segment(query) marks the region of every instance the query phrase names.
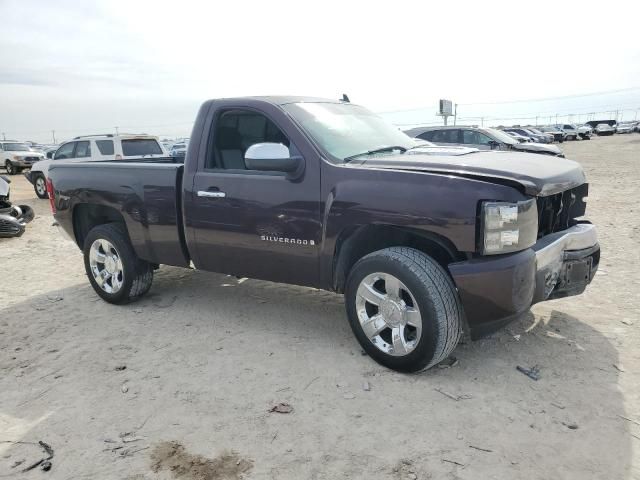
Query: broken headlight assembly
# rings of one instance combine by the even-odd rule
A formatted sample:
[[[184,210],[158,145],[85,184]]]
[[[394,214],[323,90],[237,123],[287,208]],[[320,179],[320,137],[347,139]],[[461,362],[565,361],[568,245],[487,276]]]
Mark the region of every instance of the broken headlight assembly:
[[[536,200],[532,199],[515,203],[507,202],[481,202],[481,231],[480,246],[482,254],[487,255],[510,253],[523,250],[534,245],[537,239],[538,225],[538,218]]]

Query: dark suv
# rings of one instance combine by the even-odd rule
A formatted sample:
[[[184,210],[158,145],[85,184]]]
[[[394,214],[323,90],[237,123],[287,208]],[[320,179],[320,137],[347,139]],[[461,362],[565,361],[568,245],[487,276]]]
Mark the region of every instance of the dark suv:
[[[556,146],[537,143],[520,143],[514,138],[502,131],[490,128],[459,126],[443,126],[439,127],[419,127],[404,131],[407,135],[434,143],[438,145],[462,145],[477,148],[481,150],[512,150],[551,155],[564,157],[563,152]]]

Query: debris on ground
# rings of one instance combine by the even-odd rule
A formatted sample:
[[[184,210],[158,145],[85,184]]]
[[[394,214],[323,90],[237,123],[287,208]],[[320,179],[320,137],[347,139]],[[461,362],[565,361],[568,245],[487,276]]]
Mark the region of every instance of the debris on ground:
[[[22,473],[27,472],[39,467],[44,471],[49,471],[52,467],[51,461],[54,456],[54,451],[52,447],[48,444],[43,441],[38,441],[37,443],[31,442],[15,441],[3,441],[2,443],[7,443],[27,445],[37,445],[41,447],[44,452],[46,456],[35,462],[22,470],[21,471]],[[21,460],[23,461],[16,462],[12,468],[14,468],[22,464],[26,460]]]
[[[366,391],[370,391],[371,389],[371,387],[368,381],[364,381],[363,384],[363,390]]]
[[[536,381],[539,380],[540,376],[540,368],[537,364],[535,366],[529,369],[524,367],[518,366],[516,368],[518,371],[524,374],[530,378]]]
[[[121,392],[123,393],[127,393],[129,389],[128,384],[127,386],[126,382],[121,385]]]
[[[450,356],[438,364],[438,368],[444,369],[452,367],[457,365],[458,364],[458,360],[455,356]]]
[[[127,368],[126,365],[119,365],[114,368],[115,371],[123,371]]]
[[[632,320],[628,319],[624,318],[626,319],[622,319],[621,322],[626,325],[631,326],[634,324]]]
[[[343,396],[343,398],[348,400],[353,399],[355,399],[355,395],[351,393],[345,393]]]
[[[274,406],[268,411],[271,412],[286,414],[290,413],[293,411],[293,407],[289,404],[284,402],[281,402]]]
[[[613,364],[614,368],[620,372],[625,372],[623,365],[618,363],[619,364]]]
[[[401,459],[392,469],[394,474],[396,474],[396,478],[403,480],[417,480],[418,476],[415,468],[412,461],[408,459]]]
[[[579,427],[576,423],[569,423],[563,422],[561,423],[569,429],[573,430],[577,430]]]
[[[171,473],[172,477],[177,479],[192,480],[219,479],[238,480],[253,468],[253,461],[243,458],[234,452],[225,452],[212,459],[199,455],[190,454],[180,443],[174,441],[161,443],[155,446],[151,454],[151,470],[155,473],[165,470]]]
[[[617,416],[625,420],[640,426],[640,422],[636,420],[626,417],[622,415],[619,415]]]
[[[443,458],[442,461],[442,462],[454,464],[458,466],[465,467],[465,464],[452,460]]]
[[[490,453],[494,452],[493,451],[493,450],[480,447],[472,445],[469,445],[470,448],[480,451]]]
[[[434,388],[434,390],[449,398],[450,398],[456,401],[468,399],[472,399],[472,395],[467,394],[457,395],[452,394],[443,390],[439,388]]]
[[[566,407],[563,405],[556,403],[552,402],[551,405],[559,409],[564,410]]]

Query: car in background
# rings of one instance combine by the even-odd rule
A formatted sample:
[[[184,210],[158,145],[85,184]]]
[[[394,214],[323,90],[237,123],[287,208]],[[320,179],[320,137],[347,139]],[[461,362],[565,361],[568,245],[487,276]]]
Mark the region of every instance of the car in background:
[[[188,146],[188,142],[181,142],[173,145],[170,151],[170,156],[178,161],[184,161],[184,160]]]
[[[42,152],[45,156],[48,159],[52,159],[56,151],[59,147],[59,146],[55,145],[57,146],[52,146],[45,148]]]
[[[544,139],[546,139],[546,143],[553,143],[555,139],[554,135],[542,131],[536,127],[526,127],[526,129],[536,135],[540,136]]]
[[[420,127],[407,130],[404,132],[411,137],[428,141],[438,145],[458,145],[485,150],[514,150],[518,151],[551,155],[564,157],[563,153],[556,145],[549,145],[532,142],[522,143],[501,130],[486,127],[448,126],[441,126],[439,127]]]
[[[530,138],[533,142],[544,143],[551,143],[552,138],[541,132],[539,133],[534,133],[531,129],[527,128],[517,127],[508,127],[503,129],[504,131],[509,132],[514,132],[522,136]]]
[[[504,132],[511,136],[517,140],[521,143],[532,142],[531,138],[523,136],[515,132],[511,131],[506,131]]]
[[[618,134],[630,133],[634,132],[636,128],[636,124],[633,122],[625,122],[623,123],[619,123],[615,129]]]
[[[62,161],[67,162],[72,162],[110,160],[125,160],[135,158],[166,158],[167,154],[158,141],[157,137],[144,134],[125,134],[117,135],[107,134],[105,135],[92,135],[76,137],[72,140],[61,144],[55,151],[51,158],[37,162],[25,176],[34,187],[36,195],[42,199],[48,198],[46,182],[49,166],[54,162]]]
[[[556,127],[552,126],[541,126],[543,127],[539,127],[539,128],[542,132],[547,133],[553,136],[555,141],[560,142],[558,143],[563,143],[566,138],[566,133],[560,129]]]
[[[556,127],[563,131],[566,135],[564,140],[577,140],[581,137],[579,137],[579,133],[576,126],[572,124],[558,124],[560,125],[556,125]]]
[[[595,130],[595,131],[598,136],[608,136],[612,135],[616,132],[616,128],[613,126],[607,123],[603,123],[596,125]]]
[[[43,154],[35,151],[26,143],[15,141],[0,141],[0,165],[4,166],[8,175],[14,175],[20,172],[24,169],[31,168],[33,164],[45,158]]]
[[[584,140],[590,140],[593,133],[593,129],[590,125],[584,124],[586,125],[581,125],[577,127],[578,133],[580,137]]]

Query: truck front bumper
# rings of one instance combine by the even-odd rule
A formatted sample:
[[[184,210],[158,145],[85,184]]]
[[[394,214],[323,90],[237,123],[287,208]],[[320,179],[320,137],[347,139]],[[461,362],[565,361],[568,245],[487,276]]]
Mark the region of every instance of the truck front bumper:
[[[472,339],[477,339],[494,331],[525,313],[533,304],[547,300],[581,294],[592,280],[598,268],[600,253],[595,227],[589,223],[580,223],[564,231],[548,235],[539,240],[532,248],[513,254],[479,258],[448,265],[449,269],[458,289],[461,301],[465,311],[469,333]]]

